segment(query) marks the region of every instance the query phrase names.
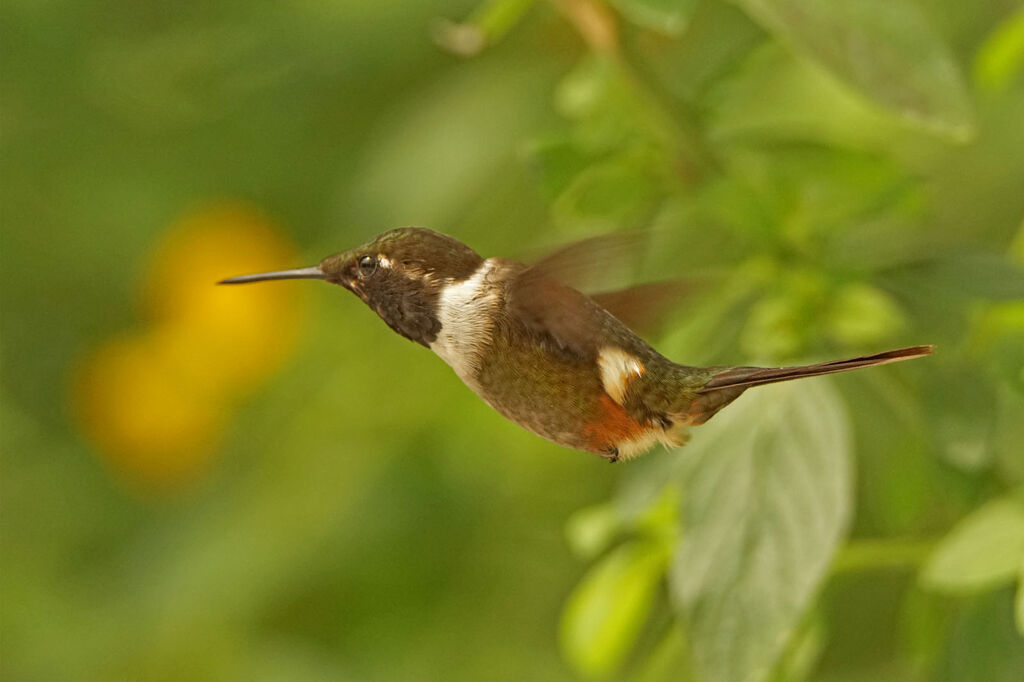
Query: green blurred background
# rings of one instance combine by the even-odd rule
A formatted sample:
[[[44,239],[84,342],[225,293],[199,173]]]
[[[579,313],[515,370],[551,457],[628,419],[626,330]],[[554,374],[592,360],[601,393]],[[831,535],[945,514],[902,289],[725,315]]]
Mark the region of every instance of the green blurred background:
[[[733,0],[497,0],[475,3],[328,1],[174,3],[11,0],[0,5],[2,224],[0,675],[9,680],[722,680],[1021,680],[1024,669],[1024,280],[1024,13],[1016,0]],[[412,224],[452,233],[485,255],[531,255],[560,242],[619,229],[652,228],[649,249],[615,269],[613,285],[696,273],[708,280],[649,337],[671,358],[694,364],[806,362],[918,343],[940,345],[931,359],[745,396],[683,449],[616,466],[544,442],[498,417],[429,352],[396,336],[351,295],[307,282],[216,290],[212,281],[242,272],[308,265],[393,226]]]

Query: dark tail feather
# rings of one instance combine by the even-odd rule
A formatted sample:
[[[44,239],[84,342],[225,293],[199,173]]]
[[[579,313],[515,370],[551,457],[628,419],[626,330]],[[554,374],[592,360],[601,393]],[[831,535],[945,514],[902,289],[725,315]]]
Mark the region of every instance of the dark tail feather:
[[[713,377],[700,392],[704,393],[729,388],[756,386],[812,376],[841,372],[910,359],[930,355],[934,349],[934,345],[923,345],[892,350],[880,353],[813,365],[777,368],[738,367],[725,370]]]

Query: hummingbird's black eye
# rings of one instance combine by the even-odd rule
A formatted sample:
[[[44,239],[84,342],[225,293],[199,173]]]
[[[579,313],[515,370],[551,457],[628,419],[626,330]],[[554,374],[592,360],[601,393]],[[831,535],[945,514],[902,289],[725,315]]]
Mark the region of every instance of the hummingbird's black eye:
[[[376,271],[378,262],[374,256],[368,255],[362,255],[358,261],[358,273],[360,277],[364,279],[369,277]]]

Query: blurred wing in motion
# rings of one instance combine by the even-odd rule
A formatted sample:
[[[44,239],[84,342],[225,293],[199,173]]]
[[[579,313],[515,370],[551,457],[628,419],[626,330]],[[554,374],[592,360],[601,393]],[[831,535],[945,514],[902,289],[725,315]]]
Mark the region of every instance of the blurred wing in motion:
[[[549,335],[559,347],[582,355],[592,354],[608,322],[605,310],[635,332],[651,332],[658,328],[668,313],[686,297],[707,283],[699,278],[675,279],[641,284],[622,289],[585,295],[581,294],[608,277],[608,273],[637,263],[650,236],[649,231],[631,231],[601,235],[565,245],[525,269],[514,279],[510,288],[508,304],[534,331]]]
[[[631,329],[641,335],[657,331],[670,313],[695,291],[704,288],[708,281],[695,278],[687,278],[644,283],[620,290],[603,292],[591,295],[592,299]]]
[[[629,231],[603,234],[563,245],[535,262],[521,274],[524,282],[536,278],[552,278],[578,290],[586,292],[607,282],[610,272],[621,272],[622,268],[631,266],[642,258],[643,250],[650,238],[650,231]]]
[[[525,323],[533,332],[549,338],[557,347],[583,357],[593,357],[608,325],[612,323],[600,305],[580,291],[577,287],[585,287],[588,281],[607,273],[607,268],[624,259],[634,260],[644,240],[643,234],[635,232],[619,232],[590,238],[564,246],[521,271],[510,283],[507,302],[510,311]]]

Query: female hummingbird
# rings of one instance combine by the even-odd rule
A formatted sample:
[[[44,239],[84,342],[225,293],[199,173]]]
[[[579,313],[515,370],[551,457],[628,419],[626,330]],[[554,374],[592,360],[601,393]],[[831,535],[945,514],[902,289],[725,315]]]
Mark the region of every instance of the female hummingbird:
[[[456,239],[421,227],[391,229],[356,249],[329,256],[317,266],[235,277],[220,282],[234,284],[283,279],[321,279],[348,289],[374,310],[392,330],[432,350],[449,364],[466,385],[502,415],[538,435],[564,446],[595,453],[612,461],[641,454],[658,442],[675,447],[687,442],[689,427],[702,424],[752,386],[844,371],[929,355],[934,346],[916,346],[826,363],[783,368],[686,366],[669,361],[644,341],[613,313],[622,300],[586,295],[565,282],[564,271],[572,268],[579,249],[568,247],[533,265],[501,258],[484,258]]]

